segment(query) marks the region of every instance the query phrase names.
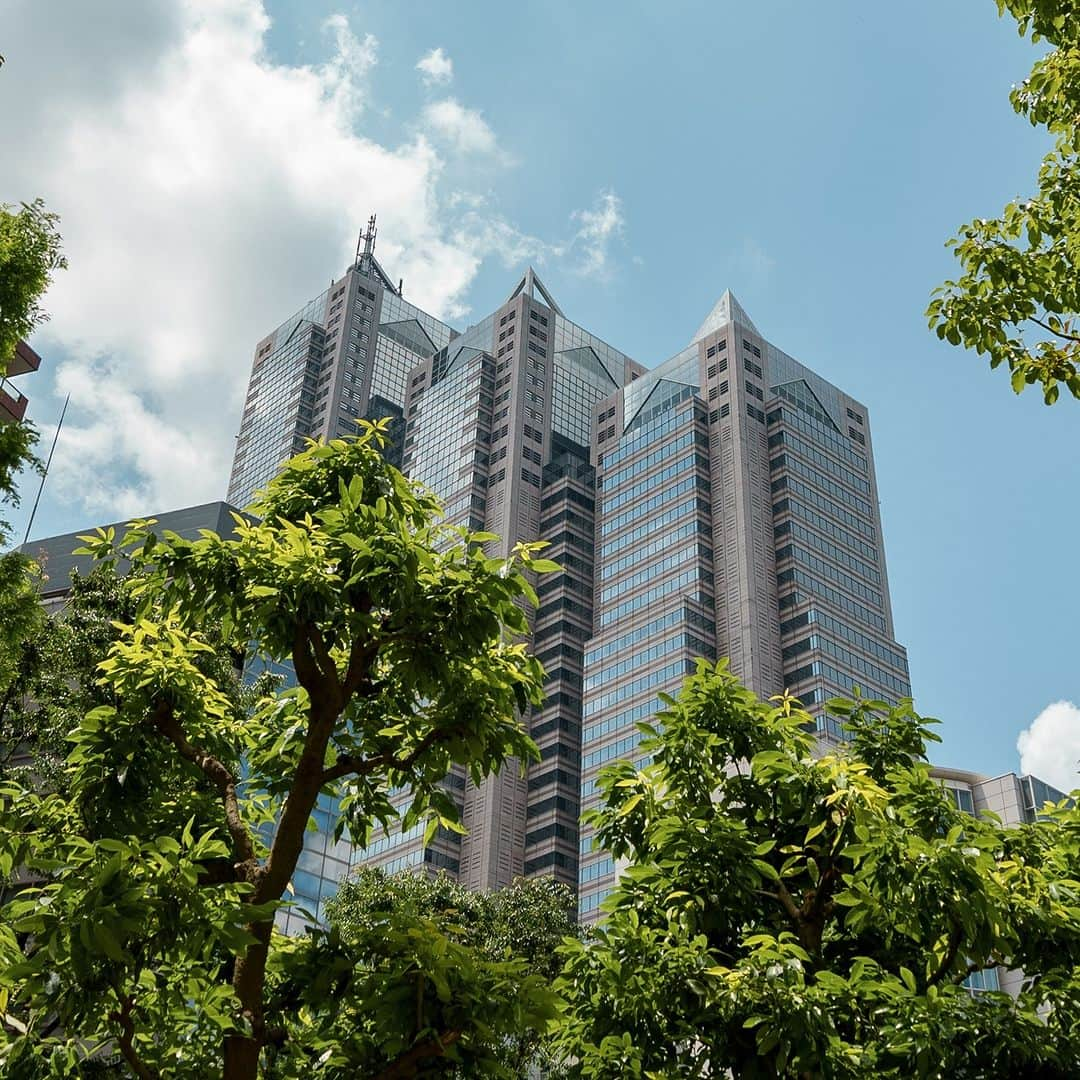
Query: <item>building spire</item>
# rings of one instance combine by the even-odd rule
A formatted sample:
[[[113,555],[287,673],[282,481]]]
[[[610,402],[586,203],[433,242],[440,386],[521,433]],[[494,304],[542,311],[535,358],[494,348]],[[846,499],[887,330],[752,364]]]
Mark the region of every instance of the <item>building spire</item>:
[[[376,215],[372,214],[369,218],[366,232],[361,232],[358,240],[356,256],[356,263],[363,270],[367,271],[373,258],[375,242],[377,233],[376,224]]]

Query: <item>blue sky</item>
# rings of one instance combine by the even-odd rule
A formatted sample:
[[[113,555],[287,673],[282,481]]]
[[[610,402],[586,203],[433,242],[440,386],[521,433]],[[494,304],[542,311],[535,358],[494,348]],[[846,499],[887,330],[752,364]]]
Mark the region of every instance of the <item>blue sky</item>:
[[[382,261],[406,278],[406,293],[465,323],[503,301],[524,261],[532,261],[568,315],[650,366],[682,347],[723,289],[730,286],[766,337],[866,403],[871,411],[897,637],[908,646],[917,706],[944,721],[936,760],[994,774],[1017,766],[1016,738],[1051,702],[1080,700],[1073,613],[1078,592],[1067,556],[1078,519],[1077,402],[1046,409],[1032,392],[1018,398],[982,361],[936,342],[922,317],[931,289],[954,270],[944,242],[965,219],[990,214],[1031,186],[1045,140],[1011,111],[1006,95],[1037,54],[990,3],[879,5],[849,2],[465,4],[227,0],[129,7],[109,2],[92,22],[72,3],[66,38],[81,43],[75,56],[29,0],[16,0],[15,28],[0,86],[0,120],[21,125],[26,153],[0,196],[9,201],[41,193],[63,214],[73,265],[50,299],[55,320],[38,338],[51,370],[27,388],[35,417],[47,428],[68,389],[74,408],[35,533],[65,531],[101,518],[222,496],[252,343],[339,272],[367,210],[379,211]],[[1037,764],[1080,757],[1080,713],[1059,711]],[[452,64],[452,77],[424,81],[416,61],[438,47]],[[58,58],[38,84],[22,54]]]

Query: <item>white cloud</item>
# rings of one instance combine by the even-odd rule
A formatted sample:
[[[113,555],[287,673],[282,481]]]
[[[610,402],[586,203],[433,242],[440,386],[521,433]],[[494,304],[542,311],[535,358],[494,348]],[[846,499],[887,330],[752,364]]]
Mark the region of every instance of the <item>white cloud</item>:
[[[1017,748],[1021,755],[1021,772],[1033,774],[1062,791],[1069,792],[1080,786],[1080,707],[1069,701],[1062,700],[1048,705],[1018,737]]]
[[[611,232],[595,208],[580,215],[573,244],[546,244],[505,222],[464,173],[444,192],[447,149],[504,163],[493,133],[480,114],[454,101],[441,102],[395,144],[371,138],[363,124],[382,107],[373,99],[380,44],[335,14],[323,26],[327,60],[308,65],[278,63],[266,49],[269,20],[261,0],[144,0],[140,3],[10,0],[5,10],[0,129],[21,152],[3,163],[7,199],[41,197],[60,215],[70,269],[59,275],[45,302],[53,319],[35,340],[46,359],[33,399],[42,416],[54,412],[43,385],[51,373],[56,392],[73,394],[50,478],[50,503],[65,502],[69,528],[130,513],[149,513],[224,496],[254,343],[345,269],[368,213],[379,213],[379,260],[407,283],[410,300],[451,320],[467,312],[464,297],[483,259],[492,257],[510,265],[552,257],[593,260]]]
[[[453,80],[453,64],[451,59],[440,46],[423,55],[415,66],[420,72],[425,85],[448,85]]]
[[[423,124],[435,139],[453,148],[457,153],[464,154],[493,155],[498,153],[497,141],[494,133],[478,110],[467,108],[451,97],[428,105],[423,109]]]
[[[592,208],[576,212],[573,217],[578,224],[578,229],[569,245],[580,253],[579,271],[584,274],[604,277],[609,271],[610,248],[612,241],[623,234],[625,223],[621,200],[613,191],[609,190],[600,193]]]

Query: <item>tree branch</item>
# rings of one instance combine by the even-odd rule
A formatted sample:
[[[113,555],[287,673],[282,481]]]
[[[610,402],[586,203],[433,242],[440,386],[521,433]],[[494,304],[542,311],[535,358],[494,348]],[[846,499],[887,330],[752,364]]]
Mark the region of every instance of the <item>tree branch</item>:
[[[337,668],[320,630],[311,624],[304,623],[303,630],[309,642],[317,664],[324,678],[337,693],[338,697],[342,697],[342,689]]]
[[[426,1058],[434,1057],[439,1058],[444,1056],[448,1048],[458,1041],[463,1033],[460,1029],[452,1029],[415,1046],[401,1055],[386,1067],[368,1079],[371,1080],[406,1080],[416,1075],[416,1066]]]
[[[781,880],[778,884],[777,896],[788,915],[794,920],[797,926],[801,926],[802,918],[802,913],[784,884]]]
[[[1071,334],[1055,330],[1045,322],[1034,316],[1030,316],[1027,318],[1048,332],[1063,340],[1075,343],[1080,343],[1080,335]]]
[[[949,936],[948,946],[939,966],[927,979],[927,987],[935,985],[947,975],[955,962],[963,937],[962,927],[954,924]]]
[[[253,840],[240,811],[236,777],[220,760],[189,742],[169,702],[162,697],[156,705],[151,719],[158,731],[173,744],[180,756],[200,769],[215,786],[221,795],[227,826],[238,862],[249,864],[249,873],[257,870],[257,860]]]
[[[119,1050],[133,1072],[141,1080],[157,1080],[159,1074],[144,1063],[139,1056],[134,1046],[135,1026],[131,1015],[135,999],[131,996],[122,996],[114,985],[113,989],[120,1006],[119,1011],[110,1013],[110,1019],[119,1024],[121,1030],[117,1040]]]
[[[398,758],[390,753],[382,753],[369,758],[357,758],[350,755],[340,755],[335,765],[323,770],[322,777],[322,784],[351,775],[363,776],[380,768],[402,771],[408,770],[424,752],[440,742],[461,734],[461,727],[435,729],[430,732],[403,758]]]

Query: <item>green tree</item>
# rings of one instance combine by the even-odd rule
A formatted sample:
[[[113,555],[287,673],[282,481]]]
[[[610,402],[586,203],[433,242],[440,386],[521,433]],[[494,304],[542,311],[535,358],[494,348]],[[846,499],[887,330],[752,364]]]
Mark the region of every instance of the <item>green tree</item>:
[[[0,203],[0,377],[6,374],[18,340],[29,335],[46,317],[39,302],[55,271],[65,267],[56,216],[46,212],[40,199],[17,209]],[[6,693],[17,674],[24,640],[37,630],[41,617],[33,563],[15,551],[0,554],[0,696]],[[40,469],[40,463],[33,452],[39,436],[31,423],[0,423],[0,549],[11,542],[10,524],[2,511],[19,506],[18,476],[25,469]]]
[[[929,731],[907,705],[889,710],[882,702],[834,702],[830,708],[850,725],[851,746],[817,758],[807,716],[790,699],[761,703],[725,669],[701,663],[676,702],[669,700],[644,748],[653,761],[639,770],[625,762],[607,769],[600,783],[601,806],[592,816],[601,843],[627,865],[594,938],[567,948],[565,1049],[585,1078],[756,1077],[1069,1077],[1080,1069],[1080,991],[1075,966],[1080,957],[1080,821],[1075,810],[1059,809],[1050,821],[1011,829],[961,813],[932,776],[922,753]],[[971,993],[963,984],[972,973],[1001,963],[1023,968],[1029,977],[1017,1002],[1004,993]]]
[[[471,891],[446,876],[388,875],[366,868],[345,883],[328,909],[329,931],[296,943],[284,966],[280,999],[273,1002],[272,1014],[290,1013],[302,999],[311,1026],[302,1048],[296,1039],[284,1044],[275,1069],[324,1045],[342,1077],[362,1076],[390,1080],[409,1077],[523,1077],[531,1065],[551,1067],[543,1037],[556,1012],[552,984],[562,965],[557,950],[563,939],[576,933],[576,907],[573,892],[549,879],[524,881],[487,893]]]
[[[9,1032],[0,1059],[7,1076],[32,1075],[44,1056],[59,1070],[74,1070],[87,1048],[113,1043],[137,1076],[255,1078],[275,1048],[292,1039],[306,1046],[308,1012],[301,1008],[273,1032],[266,1021],[267,994],[293,944],[275,932],[273,919],[296,865],[319,794],[341,797],[342,823],[356,843],[366,843],[373,828],[399,819],[390,792],[407,788],[413,796],[400,824],[459,829],[456,805],[441,782],[456,764],[478,781],[507,762],[537,755],[519,716],[542,699],[542,669],[517,640],[528,631],[523,607],[536,599],[525,573],[551,569],[525,545],[507,559],[486,558],[482,545],[493,538],[438,524],[439,505],[382,460],[380,426],[364,425],[360,438],[313,446],[290,462],[252,507],[260,522],[238,519],[234,538],[157,536],[137,522],[119,545],[131,562],[130,589],[137,606],[98,670],[112,701],[89,711],[72,734],[61,791],[36,794],[8,782],[0,795],[0,874],[21,866],[47,880],[6,905],[0,925],[0,991],[29,1015],[26,1033]],[[248,662],[292,663],[298,685],[266,691],[248,708],[202,660],[224,646]],[[111,530],[91,539],[86,550],[106,565],[120,556]],[[65,1035],[43,1040],[34,1019],[56,1016]],[[321,1047],[305,1058],[304,1075],[315,1073],[334,1056]]]
[[[1015,392],[1040,382],[1047,405],[1056,402],[1061,384],[1080,399],[1080,166],[1080,4],[1075,0],[996,0],[999,13],[1015,17],[1020,34],[1050,46],[1050,52],[1036,63],[1028,77],[1010,94],[1014,110],[1055,137],[1054,149],[1043,159],[1035,195],[1010,202],[997,218],[973,220],[950,242],[961,266],[962,276],[939,287],[928,309],[929,322],[940,338],[987,356],[992,367],[1008,364]]]

